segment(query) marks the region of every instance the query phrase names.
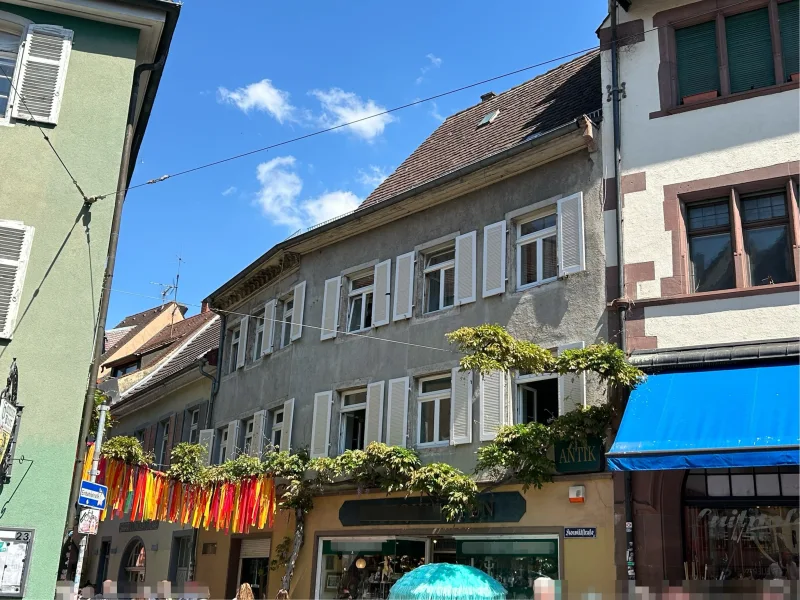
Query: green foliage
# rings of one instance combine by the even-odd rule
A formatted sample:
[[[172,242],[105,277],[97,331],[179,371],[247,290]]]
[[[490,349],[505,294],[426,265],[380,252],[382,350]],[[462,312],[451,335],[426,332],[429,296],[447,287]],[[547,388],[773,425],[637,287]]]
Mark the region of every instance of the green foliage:
[[[474,327],[464,327],[448,334],[447,339],[466,355],[459,361],[462,370],[476,370],[482,373],[517,370],[532,374],[553,373],[561,374],[590,372],[597,374],[603,382],[633,388],[645,378],[643,372],[628,362],[622,350],[613,344],[605,343],[594,344],[582,349],[565,350],[558,356],[530,341],[515,339],[503,326],[486,324]]]
[[[571,440],[584,442],[591,438],[605,439],[606,435],[614,414],[613,408],[609,403],[600,405],[583,407],[569,412],[557,418],[549,424],[553,441],[562,440]]]
[[[442,503],[442,513],[448,521],[456,521],[468,515],[475,505],[478,492],[477,486],[474,480],[457,469],[445,463],[433,463],[419,468],[413,472],[408,487],[409,491],[425,494],[434,498]]]
[[[275,571],[279,568],[284,568],[287,566],[292,550],[292,540],[289,536],[285,536],[281,542],[273,549],[271,553],[273,557],[270,562],[270,570]]]
[[[134,437],[128,436],[116,436],[104,441],[101,450],[101,454],[107,458],[119,460],[132,465],[145,465],[152,464],[154,460],[153,452],[145,452],[139,440]]]
[[[90,427],[90,433],[96,440],[99,422],[100,406],[105,402],[109,402],[109,397],[101,391],[96,389],[94,397],[94,407]],[[116,423],[111,414],[110,409],[106,413],[106,417],[104,427],[104,435],[107,434]]]
[[[207,479],[206,467],[204,463],[204,460],[207,453],[206,448],[198,444],[193,444],[186,442],[181,442],[171,450],[171,457],[170,466],[167,472],[168,476],[181,482],[198,485],[206,483]]]
[[[419,455],[410,449],[373,442],[369,444],[365,450],[349,450],[334,458],[318,458],[310,461],[309,468],[317,473],[317,484],[330,484],[339,479],[347,479],[357,484],[360,490],[371,488],[379,488],[387,492],[399,491],[404,489],[412,474],[420,465]]]

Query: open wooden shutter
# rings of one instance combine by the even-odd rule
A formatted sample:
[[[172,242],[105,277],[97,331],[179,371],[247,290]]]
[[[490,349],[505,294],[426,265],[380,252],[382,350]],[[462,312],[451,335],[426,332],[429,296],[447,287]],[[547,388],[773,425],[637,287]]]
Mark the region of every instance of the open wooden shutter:
[[[28,27],[22,49],[15,86],[16,92],[13,96],[12,118],[52,124],[57,124],[63,94],[73,35],[71,30],[52,25],[33,24]]]
[[[321,329],[320,340],[334,339],[337,335],[338,328],[339,306],[341,281],[341,277],[339,276],[326,280],[324,289]]]
[[[563,415],[575,409],[585,406],[586,396],[586,375],[583,373],[579,375],[568,374],[559,377],[558,381],[559,399],[559,416]],[[578,342],[559,346],[558,350],[559,354],[564,350],[582,348],[584,347],[584,342]]]
[[[232,460],[237,457],[239,448],[239,439],[240,421],[236,420],[228,423],[226,454],[226,460]]]
[[[266,419],[266,410],[261,410],[254,413],[253,434],[250,455],[260,458],[263,452],[265,435]]]
[[[153,451],[156,445],[156,441],[158,430],[158,423],[150,425],[146,431],[143,445],[146,452]]]
[[[678,99],[705,92],[720,90],[718,58],[715,20],[696,25],[682,28],[675,30],[676,56],[678,87]]]
[[[583,203],[582,192],[580,192],[558,200],[558,220],[557,227],[558,245],[559,277],[585,270],[584,226],[583,221]]]
[[[13,335],[25,277],[33,237],[34,229],[19,222],[0,220],[0,339],[11,339]]]
[[[386,260],[374,266],[374,290],[372,312],[372,327],[377,327],[385,325],[390,322],[390,304],[391,260]]]
[[[244,315],[240,322],[240,332],[237,357],[237,369],[243,367],[245,363],[246,357],[247,339],[248,333],[249,317]]]
[[[164,467],[168,467],[171,462],[171,452],[176,439],[180,439],[180,435],[178,432],[178,437],[176,438],[176,415],[174,412],[170,417],[168,423],[168,432],[166,450],[165,455],[162,460]]]
[[[176,415],[174,432],[175,430],[174,441],[175,445],[188,440],[184,436],[184,423],[186,414],[186,410],[181,410]]]
[[[782,47],[782,58],[784,70],[784,81],[789,81],[792,74],[800,73],[800,2],[796,0],[778,4],[779,25]]]
[[[468,444],[472,443],[472,415],[473,379],[471,371],[462,371],[457,367],[452,369],[451,380],[451,434],[450,441],[451,445]]]
[[[310,452],[311,458],[328,457],[328,448],[330,441],[330,428],[333,391],[317,392],[314,398],[314,411],[312,421],[312,436]]]
[[[393,314],[393,320],[397,321],[411,318],[413,306],[413,292],[414,266],[415,252],[410,252],[397,257],[395,263],[395,292]]]
[[[302,335],[304,314],[304,304],[306,288],[306,282],[304,281],[294,286],[294,298],[293,311],[291,323],[291,332],[290,336],[292,341],[299,339]]]
[[[484,227],[483,252],[483,298],[501,294],[505,291],[506,275],[506,221],[501,221]]]
[[[293,398],[284,402],[283,426],[279,450],[284,451],[291,451],[291,439],[293,419],[294,400]]]
[[[768,8],[759,9],[725,17],[725,23],[730,84],[730,92],[734,93],[775,85],[775,71]]]
[[[202,460],[203,464],[207,466],[211,464],[212,455],[214,446],[215,435],[216,433],[214,429],[204,429],[199,432],[198,444],[206,450],[206,452]]]
[[[476,231],[471,232],[458,236],[455,241],[455,273],[454,277],[455,295],[455,305],[462,305],[476,301]]]
[[[273,299],[268,302],[265,306],[264,319],[264,336],[262,344],[262,356],[272,353],[274,349],[275,327],[276,309],[277,301]]]
[[[408,411],[409,389],[409,377],[396,378],[389,381],[388,392],[387,426],[386,441],[387,445],[405,447],[407,443]]]
[[[501,371],[496,371],[481,376],[480,387],[481,416],[480,423],[480,441],[492,440],[496,437],[497,431],[506,421],[505,413],[506,409],[505,373]]]
[[[381,442],[383,417],[384,385],[383,380],[369,385],[367,392],[367,402],[365,420],[365,446],[372,442]]]

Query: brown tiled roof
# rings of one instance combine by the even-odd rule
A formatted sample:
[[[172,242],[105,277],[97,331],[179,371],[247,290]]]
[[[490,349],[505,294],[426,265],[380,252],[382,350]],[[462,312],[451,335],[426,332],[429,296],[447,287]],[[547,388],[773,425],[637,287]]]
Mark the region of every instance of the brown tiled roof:
[[[105,344],[106,348],[110,349],[114,347],[134,326],[129,326],[106,330],[105,336],[106,340]]]
[[[214,312],[207,312],[188,319],[182,322],[191,321],[193,325],[192,329],[184,334],[180,342],[162,363],[147,376],[120,395],[119,402],[135,394],[143,392],[192,365],[199,359],[218,348],[220,333],[220,319]]]
[[[172,309],[176,304],[182,315],[187,311],[188,307],[170,301],[169,303],[152,308],[146,310],[124,318],[114,329],[128,328],[125,334],[121,336],[111,336],[116,339],[112,340],[108,334],[110,330],[106,332],[106,342],[103,354],[101,355],[100,364],[104,364],[116,349],[120,348],[132,338],[144,327],[164,311]]]
[[[374,205],[519,144],[534,134],[541,134],[601,108],[602,102],[599,51],[592,51],[518,86],[449,117],[382,183],[365,199],[360,208]],[[498,109],[500,113],[492,123],[479,127],[480,119]]]
[[[195,332],[197,328],[215,316],[211,311],[198,314],[166,326],[143,345],[137,349],[135,353],[139,355],[147,354],[164,346],[169,345],[181,340]]]

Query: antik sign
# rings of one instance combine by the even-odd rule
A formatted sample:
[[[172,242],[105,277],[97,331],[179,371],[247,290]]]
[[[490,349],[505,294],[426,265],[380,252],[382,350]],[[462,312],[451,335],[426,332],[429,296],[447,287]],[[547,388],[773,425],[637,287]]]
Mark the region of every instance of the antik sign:
[[[599,438],[590,438],[587,442],[561,441],[554,443],[554,457],[557,473],[581,473],[598,472],[604,470],[604,450],[602,442]]]

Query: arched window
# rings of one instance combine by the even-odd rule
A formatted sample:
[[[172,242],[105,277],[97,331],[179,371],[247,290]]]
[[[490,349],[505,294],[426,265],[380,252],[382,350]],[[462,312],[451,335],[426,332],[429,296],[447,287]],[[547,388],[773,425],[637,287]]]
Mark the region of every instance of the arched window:
[[[142,582],[145,580],[146,564],[146,550],[143,542],[140,538],[136,538],[129,543],[125,551],[123,558],[122,565],[124,572],[120,574],[120,579],[129,582]]]
[[[685,571],[689,579],[798,579],[798,556],[800,539],[798,501],[800,490],[798,467],[707,469],[692,470],[687,473],[683,495],[684,505]]]

